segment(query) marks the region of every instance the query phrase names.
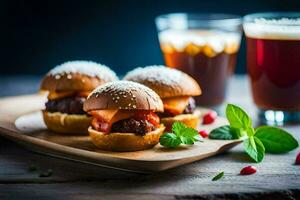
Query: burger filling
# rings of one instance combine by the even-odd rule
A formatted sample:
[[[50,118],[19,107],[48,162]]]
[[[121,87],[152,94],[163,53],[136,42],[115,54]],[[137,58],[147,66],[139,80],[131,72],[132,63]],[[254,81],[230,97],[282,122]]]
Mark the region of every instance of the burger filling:
[[[184,114],[191,114],[195,112],[196,106],[194,98],[190,97],[176,97],[174,98],[169,98],[163,99],[164,107],[164,112],[159,114],[160,117],[162,118],[169,117],[173,117],[177,115]]]
[[[48,96],[48,100],[45,105],[46,109],[46,111],[51,112],[58,112],[70,114],[86,114],[83,110],[83,104],[88,94],[87,92],[76,93],[72,92],[56,93],[51,92]]]
[[[144,135],[149,132],[156,130],[160,126],[160,122],[159,118],[155,113],[151,111],[137,110],[134,111],[130,110],[100,110],[96,111],[90,111],[89,114],[93,115],[92,126],[96,131],[107,133],[105,134],[112,133],[133,133],[137,135]]]
[[[119,121],[113,124],[111,128],[111,132],[130,133],[134,133],[137,135],[144,135],[149,132],[154,131],[157,127],[153,124],[146,120],[141,119],[139,120],[132,118],[128,119],[127,119]]]

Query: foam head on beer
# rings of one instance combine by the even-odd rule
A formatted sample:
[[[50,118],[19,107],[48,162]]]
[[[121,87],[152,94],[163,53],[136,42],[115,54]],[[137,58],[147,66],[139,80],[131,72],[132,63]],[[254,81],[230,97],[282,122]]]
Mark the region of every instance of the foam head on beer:
[[[159,33],[159,38],[161,46],[163,51],[176,51],[181,52],[185,51],[191,55],[195,55],[199,53],[203,53],[205,55],[209,57],[213,57],[222,52],[228,53],[228,54],[237,52],[239,48],[240,42],[240,33],[209,30],[178,30],[166,30]]]
[[[293,40],[300,40],[300,18],[292,18],[294,19],[289,18],[271,19],[261,18],[257,18],[250,22],[246,22],[244,25],[244,30],[247,37],[265,39],[272,39]]]

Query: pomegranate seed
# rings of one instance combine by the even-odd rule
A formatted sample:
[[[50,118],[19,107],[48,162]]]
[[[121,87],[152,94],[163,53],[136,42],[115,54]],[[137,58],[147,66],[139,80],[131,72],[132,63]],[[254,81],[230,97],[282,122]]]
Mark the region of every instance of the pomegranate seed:
[[[204,130],[200,130],[199,132],[199,136],[200,135],[204,138],[208,137],[209,134],[208,131]]]
[[[240,172],[241,175],[250,175],[256,173],[257,170],[256,167],[252,166],[247,166],[243,168]]]
[[[299,152],[296,158],[295,164],[298,165],[300,165],[300,152]]]
[[[203,116],[203,124],[210,124],[214,122],[217,116],[217,113],[215,111],[211,111],[207,113]]]

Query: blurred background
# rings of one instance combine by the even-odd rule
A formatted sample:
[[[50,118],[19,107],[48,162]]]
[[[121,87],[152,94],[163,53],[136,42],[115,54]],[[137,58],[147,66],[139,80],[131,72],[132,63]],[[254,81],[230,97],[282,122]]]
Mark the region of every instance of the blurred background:
[[[229,13],[243,15],[254,12],[273,11],[300,11],[300,0],[294,0],[213,0],[202,1],[182,0],[145,0],[141,1],[135,0],[79,1],[74,0],[48,1],[2,0],[0,4],[1,26],[0,38],[1,42],[1,58],[0,75],[26,74],[41,75],[56,65],[68,60],[90,60],[102,63],[109,66],[119,74],[123,74],[134,67],[155,64],[163,64],[163,60],[159,46],[154,19],[159,14],[174,12],[198,12],[202,13],[213,12]],[[244,37],[238,57],[236,73],[245,73],[245,43]]]

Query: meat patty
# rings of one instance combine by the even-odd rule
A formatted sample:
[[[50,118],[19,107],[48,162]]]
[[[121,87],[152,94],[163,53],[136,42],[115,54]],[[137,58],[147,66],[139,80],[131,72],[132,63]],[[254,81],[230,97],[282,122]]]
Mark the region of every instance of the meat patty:
[[[184,110],[182,114],[191,114],[195,111],[196,107],[196,104],[194,98],[190,97],[189,100],[188,104]],[[172,117],[176,116],[173,113],[169,112],[168,111],[168,110],[166,110],[162,113],[158,113],[158,114],[160,118]]]
[[[113,124],[111,128],[111,133],[117,132],[122,133],[134,133],[137,135],[144,135],[149,132],[153,131],[157,128],[155,126],[146,120],[137,120],[132,118],[128,118],[130,119],[121,120]]]
[[[85,114],[85,112],[83,110],[83,104],[86,98],[82,97],[75,96],[73,97],[68,97],[60,99],[54,100],[48,100],[45,105],[46,107],[46,111],[51,112],[58,112],[70,114]]]

